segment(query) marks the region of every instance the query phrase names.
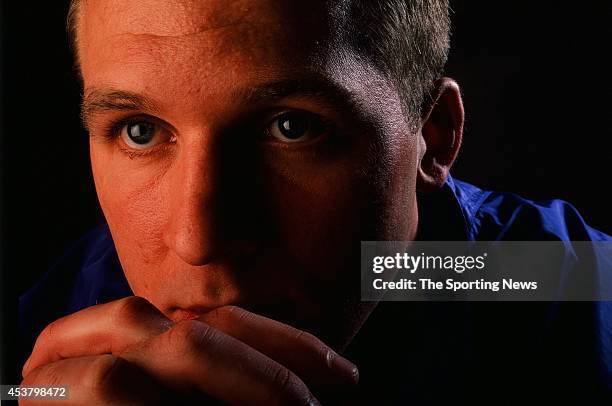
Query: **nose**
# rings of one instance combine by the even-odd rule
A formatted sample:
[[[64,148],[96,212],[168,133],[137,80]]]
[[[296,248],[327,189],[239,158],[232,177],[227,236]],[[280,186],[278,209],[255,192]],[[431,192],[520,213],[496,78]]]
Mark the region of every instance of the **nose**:
[[[190,265],[199,266],[213,262],[226,248],[222,222],[222,207],[224,199],[221,192],[222,175],[221,162],[223,158],[220,149],[206,136],[192,137],[192,142],[185,142],[177,148],[177,152],[171,167],[167,172],[169,205],[168,222],[165,234],[166,244],[177,256]]]

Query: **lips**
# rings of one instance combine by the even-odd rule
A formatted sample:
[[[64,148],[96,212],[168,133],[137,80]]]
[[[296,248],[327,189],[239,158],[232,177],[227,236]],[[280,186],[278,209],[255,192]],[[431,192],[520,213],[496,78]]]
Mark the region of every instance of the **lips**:
[[[254,305],[241,302],[224,304],[216,306],[201,306],[175,307],[169,311],[169,318],[176,323],[188,320],[194,320],[207,313],[219,307],[230,305],[237,306],[254,313],[281,321],[286,322],[296,322],[296,309],[293,303],[283,301],[282,303],[272,304],[268,303],[264,305]]]
[[[187,309],[178,309],[173,311],[170,318],[176,323],[181,321],[192,320],[198,319],[201,315],[206,313],[213,309],[207,308],[191,308]]]

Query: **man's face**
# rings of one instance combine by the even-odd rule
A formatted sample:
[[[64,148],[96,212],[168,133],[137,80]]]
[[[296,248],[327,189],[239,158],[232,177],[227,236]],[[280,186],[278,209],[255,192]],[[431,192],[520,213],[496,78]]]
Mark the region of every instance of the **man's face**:
[[[341,347],[360,324],[366,312],[359,304],[359,249],[361,240],[412,240],[416,226],[415,182],[418,158],[417,145],[402,114],[397,93],[377,72],[333,41],[338,22],[323,1],[240,1],[88,0],[82,4],[77,36],[84,84],[84,111],[91,135],[91,158],[98,195],[130,287],[175,320],[193,317],[218,306],[235,304],[311,331]]]

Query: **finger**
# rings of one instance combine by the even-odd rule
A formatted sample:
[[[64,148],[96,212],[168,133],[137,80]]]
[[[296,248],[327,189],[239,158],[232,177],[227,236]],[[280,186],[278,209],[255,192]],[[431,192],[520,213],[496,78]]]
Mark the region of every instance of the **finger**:
[[[144,298],[133,296],[123,299],[90,307],[55,321],[46,327],[38,337],[31,354],[22,371],[22,375],[26,376],[33,369],[44,364],[67,358],[108,353],[119,353],[130,345],[167,330],[173,323]]]
[[[176,391],[181,392],[192,390],[203,392],[225,403],[247,405],[310,405],[318,403],[307,387],[298,376],[280,364],[242,342],[200,321],[189,320],[180,322],[168,331],[127,350],[121,356],[142,368],[161,382]]]
[[[120,358],[106,354],[66,359],[46,364],[32,370],[23,380],[21,386],[63,386],[67,388],[67,398],[60,403],[63,405],[150,405],[161,404],[163,394],[156,382],[143,371]],[[48,401],[44,401],[32,399],[25,399],[19,404],[28,405],[33,405],[40,403],[48,404]]]
[[[245,343],[278,362],[297,374],[310,387],[321,389],[354,386],[358,381],[358,369],[354,364],[339,355],[313,335],[277,321],[247,311],[241,308],[233,306],[224,306],[216,309],[200,317],[200,320],[220,330]]]

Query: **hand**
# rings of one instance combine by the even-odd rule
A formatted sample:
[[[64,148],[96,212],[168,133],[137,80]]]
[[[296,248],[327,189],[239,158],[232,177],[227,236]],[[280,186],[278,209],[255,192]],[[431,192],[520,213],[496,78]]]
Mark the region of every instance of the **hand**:
[[[70,401],[76,404],[151,404],[171,396],[174,400],[197,393],[231,404],[318,404],[315,394],[330,393],[346,390],[357,383],[357,368],[313,336],[284,324],[233,306],[220,307],[194,320],[173,323],[144,298],[130,297],[113,302],[91,307],[53,322],[40,334],[29,359],[23,367],[24,385],[63,385],[69,387]]]

